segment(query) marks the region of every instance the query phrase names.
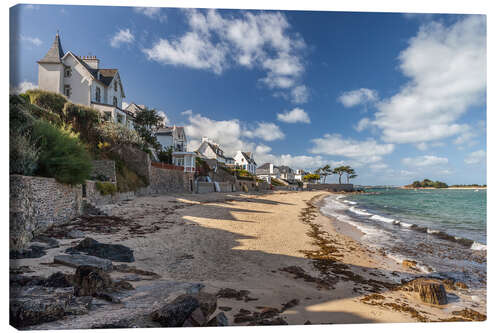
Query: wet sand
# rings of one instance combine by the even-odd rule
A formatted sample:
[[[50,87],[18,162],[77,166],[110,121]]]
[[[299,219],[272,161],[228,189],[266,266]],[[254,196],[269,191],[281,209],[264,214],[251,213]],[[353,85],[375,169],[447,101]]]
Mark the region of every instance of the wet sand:
[[[162,278],[149,281],[131,282],[135,286],[173,281],[203,283],[205,292],[216,293],[223,288],[249,291],[247,299],[219,298],[218,305],[224,308],[231,325],[247,325],[248,322],[234,323],[235,315],[242,309],[254,312],[266,307],[281,309],[289,301],[293,305],[279,315],[289,324],[303,324],[393,322],[438,321],[453,318],[454,305],[436,306],[423,303],[411,292],[387,289],[399,283],[400,274],[419,275],[387,257],[362,245],[358,240],[362,235],[356,228],[319,214],[319,208],[322,198],[332,193],[320,191],[306,192],[275,192],[264,194],[251,194],[217,193],[202,195],[181,195],[144,197],[104,207],[108,214],[133,222],[134,227],[117,225],[111,233],[87,229],[84,234],[101,242],[123,244],[133,249],[137,268],[158,273]],[[46,276],[55,271],[74,272],[70,267],[41,264],[53,261],[52,257],[79,240],[61,240],[62,247],[51,250],[42,258],[11,261],[11,265],[27,265],[39,275]],[[37,328],[71,327],[71,318],[41,325]],[[171,295],[164,299],[157,297],[151,309],[171,299]]]

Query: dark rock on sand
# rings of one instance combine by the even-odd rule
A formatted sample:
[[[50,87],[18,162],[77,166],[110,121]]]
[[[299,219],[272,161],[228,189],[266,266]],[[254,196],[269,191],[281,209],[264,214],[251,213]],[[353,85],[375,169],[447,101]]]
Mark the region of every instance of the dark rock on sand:
[[[80,238],[84,238],[85,236],[85,235],[82,231],[75,229],[71,230],[65,235],[69,238],[73,239]]]
[[[165,305],[159,309],[153,312],[151,316],[153,321],[159,322],[163,327],[181,327],[191,314],[200,306],[199,302],[197,298],[191,295],[181,295],[172,301],[172,302]]]
[[[215,316],[208,322],[206,326],[218,326],[216,327],[223,326],[228,326],[228,320],[226,316],[223,312],[220,312]]]
[[[72,253],[83,252],[90,255],[115,261],[122,262],[134,262],[133,250],[123,245],[119,244],[109,244],[101,243],[91,238],[84,238],[77,246],[70,248],[66,249],[66,253]]]
[[[182,326],[185,327],[199,327],[206,326],[207,320],[202,311],[201,308],[196,308],[189,316],[184,322]]]
[[[65,274],[61,272],[56,272],[51,275],[45,280],[43,281],[43,285],[47,287],[58,288],[65,288],[72,287],[71,278],[70,276]]]
[[[74,276],[73,281],[75,288],[75,296],[98,296],[102,294],[107,290],[112,287],[113,284],[109,274],[105,273],[102,269],[91,266],[79,266],[76,271]]]
[[[109,259],[104,259],[93,256],[78,254],[73,254],[69,255],[58,255],[54,257],[54,263],[76,268],[80,266],[92,266],[101,269],[105,271],[111,271],[113,267],[112,263]]]
[[[30,247],[26,249],[16,250],[10,251],[10,259],[16,259],[35,258],[39,258],[45,255],[46,255],[45,248],[45,247],[35,245],[31,245]]]
[[[10,301],[10,324],[17,328],[38,324],[40,323],[54,321],[64,317],[65,313],[65,303],[52,298],[35,299],[16,300]]]
[[[215,295],[203,292],[199,292],[199,293],[190,295],[197,299],[200,305],[200,308],[206,318],[210,317],[216,310],[217,308],[217,299]]]
[[[444,285],[439,280],[433,279],[421,278],[417,278],[406,283],[403,288],[410,291],[414,291],[419,293],[420,298],[423,302],[432,304],[441,305],[447,304],[448,302],[446,291]]]
[[[281,310],[281,312],[287,311],[286,310],[296,306],[299,304],[299,300],[297,299],[292,299],[292,300],[284,304],[282,304],[283,306]]]
[[[59,247],[59,243],[56,239],[42,235],[38,235],[32,239],[32,242],[44,243],[46,248],[48,249],[53,248],[57,248]]]

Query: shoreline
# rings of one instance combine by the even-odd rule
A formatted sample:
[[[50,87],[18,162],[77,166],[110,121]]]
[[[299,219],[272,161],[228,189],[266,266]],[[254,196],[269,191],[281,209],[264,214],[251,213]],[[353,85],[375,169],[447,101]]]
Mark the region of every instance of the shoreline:
[[[357,231],[320,213],[321,201],[332,193],[321,191],[288,192],[278,191],[263,194],[243,194],[180,195],[144,197],[106,207],[107,214],[135,223],[134,228],[117,226],[117,230],[107,234],[99,229],[87,229],[84,234],[101,242],[125,245],[134,250],[135,262],[131,264],[141,270],[152,271],[161,277],[155,280],[145,279],[130,282],[135,289],[124,294],[121,300],[125,308],[110,303],[83,315],[66,317],[60,320],[33,326],[27,329],[88,328],[122,318],[143,318],[145,327],[153,327],[151,322],[145,319],[150,311],[170,300],[181,291],[169,292],[165,285],[179,284],[202,285],[205,292],[217,294],[225,287],[247,292],[245,299],[218,297],[218,307],[223,309],[231,325],[249,325],[253,322],[243,320],[238,310],[258,312],[265,308],[283,309],[277,318],[289,324],[296,324],[438,321],[452,319],[455,306],[438,307],[423,303],[414,297],[414,293],[401,290],[401,279],[422,275],[392,260],[383,253],[368,248],[355,239],[361,236]],[[11,266],[29,266],[33,272],[25,275],[47,276],[57,271],[74,272],[73,268],[48,263],[53,257],[82,240],[61,238],[61,247],[52,249],[43,258],[11,260]],[[114,271],[109,274],[114,278],[124,275]],[[378,298],[376,304],[366,297]],[[469,318],[458,317],[465,322]]]

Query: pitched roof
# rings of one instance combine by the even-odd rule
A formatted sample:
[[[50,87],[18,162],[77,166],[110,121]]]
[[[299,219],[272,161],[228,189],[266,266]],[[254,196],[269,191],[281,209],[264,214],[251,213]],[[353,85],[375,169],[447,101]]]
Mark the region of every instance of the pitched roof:
[[[42,59],[37,62],[39,63],[61,63],[61,59],[64,55],[59,36],[57,33],[54,41],[51,47],[46,54]]]
[[[270,166],[270,163],[265,163],[263,164],[256,169],[265,169],[269,170]]]
[[[97,71],[100,75],[100,81],[107,86],[109,86],[109,85],[118,71],[118,69],[98,69]]]
[[[249,156],[251,156],[251,152],[244,152],[242,151],[241,153],[245,159],[246,159],[248,163],[256,164],[254,160]]]

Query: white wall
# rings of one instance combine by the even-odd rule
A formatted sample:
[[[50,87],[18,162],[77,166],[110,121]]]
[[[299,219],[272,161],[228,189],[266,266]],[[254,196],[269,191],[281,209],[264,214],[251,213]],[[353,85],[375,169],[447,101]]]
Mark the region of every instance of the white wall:
[[[71,88],[71,94],[69,100],[76,104],[90,105],[90,91],[89,87],[90,83],[90,75],[86,69],[70,55],[63,59],[65,65],[71,67],[71,77],[64,77],[63,73],[63,88],[67,83]],[[60,93],[64,94],[63,89]]]
[[[38,85],[39,89],[40,89],[57,93],[63,93],[62,88],[63,90],[63,84],[62,80],[63,72],[62,74],[63,66],[60,64],[39,64],[38,67],[39,72],[38,73]]]
[[[121,108],[122,102],[122,98],[120,86],[118,76],[115,76],[115,77],[107,88],[106,101],[102,103],[113,105],[113,97],[117,97],[117,105],[120,109]],[[114,88],[114,84],[115,80],[117,83],[117,90],[115,93]]]
[[[173,137],[169,135],[157,135],[158,142],[160,143],[165,150],[168,150],[169,147],[173,146]]]

